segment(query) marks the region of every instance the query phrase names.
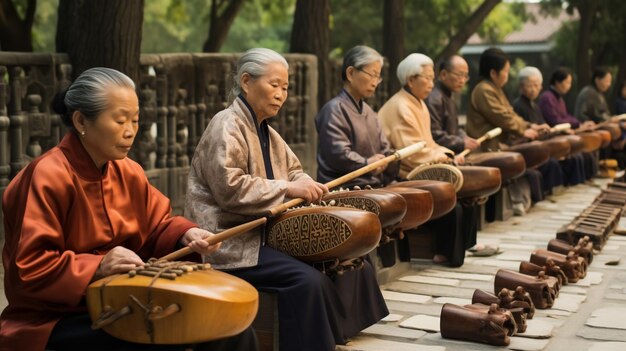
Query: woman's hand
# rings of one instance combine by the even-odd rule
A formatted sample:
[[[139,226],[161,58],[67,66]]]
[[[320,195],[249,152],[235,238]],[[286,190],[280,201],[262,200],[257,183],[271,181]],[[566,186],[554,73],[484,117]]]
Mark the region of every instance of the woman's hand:
[[[464,156],[459,154],[454,156],[454,162],[459,165],[463,165],[465,163],[465,159]]]
[[[328,192],[328,188],[323,184],[316,182],[311,179],[307,177],[307,178],[302,179],[288,183],[286,196],[290,198],[301,198],[309,203],[317,201],[326,193]]]
[[[524,130],[523,136],[529,139],[533,140],[537,138],[538,136],[538,132],[535,130],[531,128]]]
[[[107,253],[103,258],[93,278],[94,281],[114,274],[124,273],[143,265],[144,263],[140,257],[134,252],[124,247],[116,246]]]
[[[386,157],[382,154],[376,154],[368,158],[367,159],[367,163],[368,165],[378,161],[385,158]],[[372,174],[377,175],[381,174],[386,168],[387,166],[386,164],[379,167],[372,171]]]
[[[187,246],[193,251],[197,253],[202,255],[209,254],[218,250],[221,244],[221,243],[210,245],[205,239],[215,235],[215,234],[206,230],[198,228],[191,228],[181,237],[180,242],[183,246]]]

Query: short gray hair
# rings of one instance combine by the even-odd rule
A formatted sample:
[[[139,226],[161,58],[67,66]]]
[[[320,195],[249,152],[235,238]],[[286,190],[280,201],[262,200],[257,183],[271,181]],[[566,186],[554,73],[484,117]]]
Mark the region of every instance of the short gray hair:
[[[531,66],[526,66],[519,71],[518,76],[518,80],[520,85],[524,83],[529,78],[535,76],[539,78],[541,84],[543,81],[543,77],[541,72],[538,68]]]
[[[434,67],[434,63],[431,58],[423,54],[419,53],[414,53],[409,55],[403,60],[398,64],[397,71],[397,76],[402,86],[404,86],[409,78],[412,76],[418,75],[422,73],[423,67],[429,65]]]
[[[374,49],[370,47],[362,45],[354,47],[347,51],[344,57],[342,67],[342,80],[347,82],[347,69],[351,66],[357,69],[361,69],[365,66],[372,63],[379,62],[382,68],[384,61],[382,56]]]
[[[266,73],[268,65],[272,63],[280,63],[288,70],[289,66],[285,58],[278,53],[270,49],[264,48],[253,48],[245,52],[237,62],[236,67],[236,71],[233,78],[234,79],[231,94],[233,98],[237,97],[241,92],[240,80],[243,74],[247,73],[254,79],[262,76]]]
[[[56,113],[60,114],[64,124],[73,128],[72,116],[75,111],[79,111],[88,119],[94,121],[100,113],[106,109],[109,102],[107,94],[110,88],[115,87],[127,88],[135,91],[135,85],[133,80],[123,73],[110,68],[100,67],[94,67],[86,70],[77,77],[65,92],[57,94],[53,103],[53,108]]]

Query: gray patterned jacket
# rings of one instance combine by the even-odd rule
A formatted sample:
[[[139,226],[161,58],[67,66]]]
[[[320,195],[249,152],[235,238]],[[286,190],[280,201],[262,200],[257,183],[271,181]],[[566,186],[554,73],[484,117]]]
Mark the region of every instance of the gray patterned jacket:
[[[215,232],[219,232],[265,215],[268,210],[286,201],[287,182],[297,180],[309,176],[303,172],[301,165],[296,156],[277,132],[270,127],[270,139],[271,161],[275,180],[266,179],[263,156],[253,117],[241,99],[237,98],[229,107],[215,115],[211,120],[197,146],[191,164],[186,195],[185,216],[199,224],[203,228]],[[262,234],[262,227],[257,229],[223,242],[221,248],[216,252],[204,258],[218,269],[232,269],[257,266]]]

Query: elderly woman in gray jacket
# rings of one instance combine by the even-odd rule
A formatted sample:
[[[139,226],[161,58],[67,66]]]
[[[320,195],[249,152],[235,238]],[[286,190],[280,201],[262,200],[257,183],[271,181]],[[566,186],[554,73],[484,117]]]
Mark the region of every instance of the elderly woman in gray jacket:
[[[270,209],[292,198],[304,198],[308,201],[318,200],[328,189],[304,173],[298,159],[278,133],[266,121],[276,115],[287,97],[288,85],[288,64],[282,56],[272,50],[259,48],[247,51],[238,61],[233,93],[236,98],[230,106],[213,117],[199,142],[191,164],[186,201],[185,214],[205,228],[220,231],[262,216]],[[248,281],[261,291],[276,293],[278,301],[280,350],[334,350],[336,344],[344,344],[347,338],[378,321],[388,313],[371,267],[368,263],[362,268],[331,279],[311,266],[263,244],[262,229],[257,229],[223,242],[220,250],[206,257],[216,268],[225,270]]]

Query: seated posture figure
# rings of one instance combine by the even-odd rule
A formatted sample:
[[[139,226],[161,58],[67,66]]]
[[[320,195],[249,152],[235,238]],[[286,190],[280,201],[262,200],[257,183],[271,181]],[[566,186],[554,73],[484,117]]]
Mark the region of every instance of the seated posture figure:
[[[567,67],[559,67],[551,75],[548,89],[541,93],[538,103],[542,116],[548,125],[552,127],[558,124],[565,123],[570,123],[573,129],[581,127],[587,128],[596,124],[592,121],[588,121],[581,124],[576,118],[568,113],[563,96],[567,94],[570,90],[572,85],[572,73]],[[583,182],[593,176],[592,171],[586,171],[592,167],[592,158],[579,153],[561,162],[565,178],[565,185],[575,185]],[[590,163],[587,168],[584,163]]]
[[[5,243],[3,254],[5,290],[9,304],[0,317],[0,350],[188,350],[188,345],[139,345],[115,339],[101,330],[92,330],[84,299],[87,287],[93,281],[113,274],[128,272],[152,257],[160,257],[172,251],[178,246],[187,246],[201,254],[213,253],[220,245],[209,246],[203,239],[213,235],[182,217],[172,216],[169,200],[149,183],[140,165],[126,157],[138,130],[139,106],[133,81],[120,72],[105,68],[92,68],[82,73],[63,94],[57,95],[54,109],[70,129],[60,144],[33,161],[12,179],[3,196]],[[253,350],[257,348],[254,333],[249,329],[239,336],[195,346],[196,350]]]
[[[420,164],[428,162],[444,162],[450,160],[455,152],[437,144],[433,139],[430,126],[431,121],[428,109],[424,100],[430,93],[433,87],[434,76],[433,61],[428,57],[422,54],[411,54],[398,65],[397,75],[403,87],[382,106],[379,112],[379,116],[384,133],[394,148],[402,148],[420,141],[426,141],[426,147],[416,155],[402,159],[400,167],[400,176],[404,177]]]
[[[535,67],[528,66],[520,70],[518,78],[519,80],[520,94],[513,102],[514,111],[524,119],[529,122],[540,125],[546,124],[537,101],[541,89],[543,78],[541,72]],[[564,185],[564,176],[558,160],[551,158],[547,162],[538,168],[542,176],[542,193],[547,195],[552,194],[552,188]],[[542,194],[535,194],[533,200],[535,202],[543,199]]]
[[[501,135],[481,144],[482,151],[490,150],[494,151],[507,147],[500,144],[511,144],[521,137],[531,140],[538,138],[538,131],[549,128],[548,126],[531,123],[516,114],[503,90],[509,78],[510,58],[499,48],[489,48],[481,54],[479,66],[479,73],[482,79],[476,86],[471,94],[467,118],[467,133],[472,137],[477,138],[494,128],[499,127],[504,131]],[[528,189],[525,184],[519,183],[509,188],[515,213],[522,214],[531,206],[531,191],[521,189]],[[542,182],[541,174],[534,170],[527,170],[524,177],[530,188],[534,188],[533,192],[535,201],[542,194],[541,187]]]
[[[212,118],[197,147],[191,163],[185,209],[186,215],[211,230],[228,228],[265,215],[268,210],[293,198],[303,198],[309,202],[318,200],[328,189],[305,174],[298,159],[278,133],[268,125],[268,119],[276,116],[287,97],[289,81],[287,60],[270,49],[256,48],[247,51],[237,62],[232,94],[235,98],[231,105]],[[224,241],[220,250],[205,258],[216,267],[246,280],[261,291],[276,293],[278,302],[279,336],[280,350],[334,350],[336,344],[345,344],[347,339],[386,316],[388,312],[371,266],[366,262],[363,268],[330,278],[309,265],[265,245],[262,230],[256,229],[242,235]]]
[[[607,121],[612,117],[606,99],[604,95],[610,87],[612,82],[612,76],[608,69],[601,67],[597,67],[593,72],[591,80],[591,84],[586,86],[582,89],[577,97],[575,108],[575,116],[580,122],[592,121],[596,123]]]
[[[503,132],[500,136],[489,140],[481,145],[483,150],[496,150],[500,149],[499,143],[506,143],[512,137],[525,137],[529,139],[534,139],[538,136],[537,129],[542,128],[525,120],[515,113],[503,90],[504,85],[508,82],[510,66],[510,61],[508,57],[501,49],[491,48],[484,51],[480,58],[480,68],[479,73],[482,79],[475,87],[471,94],[467,118],[467,132],[470,137],[477,138],[497,127],[502,128]]]
[[[437,144],[433,139],[431,132],[431,118],[425,100],[432,91],[435,77],[433,61],[427,55],[412,53],[400,62],[397,69],[397,77],[403,87],[387,101],[379,111],[379,116],[383,130],[394,148],[400,149],[422,140],[426,141],[427,149],[412,157],[401,160],[401,168],[400,175],[403,177],[422,163],[448,161],[454,152]],[[477,215],[474,211],[477,207],[464,208],[458,202],[455,209],[439,219],[430,222],[425,225],[436,233],[436,248],[433,260],[437,263],[445,263],[455,266],[460,266],[464,262],[465,251],[476,244],[477,224]],[[456,160],[463,162],[462,157]]]
[[[318,137],[317,164],[318,162],[317,181],[327,182],[381,159],[394,152],[382,131],[377,115],[363,99],[373,96],[376,88],[382,80],[381,73],[383,59],[378,52],[366,46],[356,46],[348,51],[343,59],[342,72],[343,88],[339,94],[324,105],[315,117],[315,121]],[[345,184],[346,187],[357,185],[382,186],[394,180],[397,174],[398,167],[396,163],[381,168],[357,178]]]
[[[457,94],[461,92],[466,83],[469,79],[469,68],[467,63],[461,56],[453,55],[444,59],[439,66],[439,70],[437,80],[433,89],[425,100],[429,110],[431,122],[431,130],[433,138],[436,143],[453,151],[457,154],[466,149],[475,150],[479,145],[476,140],[468,136],[465,131],[459,128],[457,104],[453,99],[453,94]]]

